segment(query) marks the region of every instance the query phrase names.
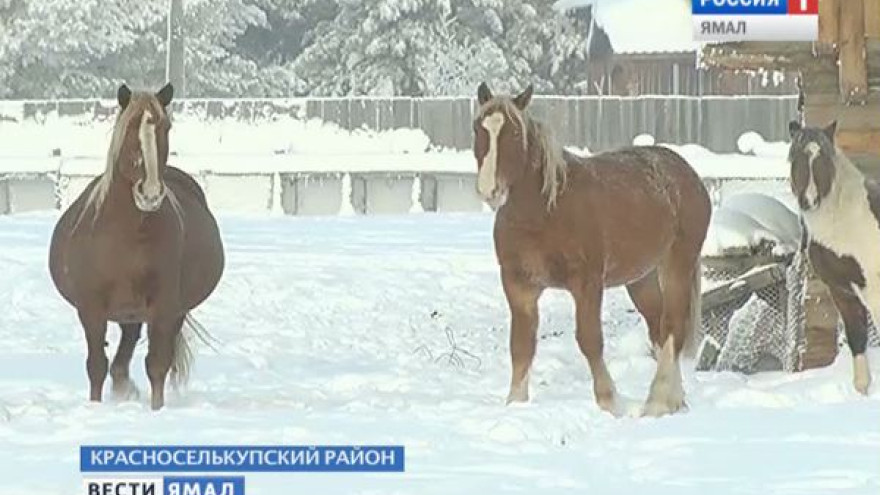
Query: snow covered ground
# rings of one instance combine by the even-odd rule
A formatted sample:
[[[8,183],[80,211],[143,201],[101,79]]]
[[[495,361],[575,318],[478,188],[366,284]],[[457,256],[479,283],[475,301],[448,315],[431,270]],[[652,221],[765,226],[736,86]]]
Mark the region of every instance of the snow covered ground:
[[[83,339],[73,312],[56,293],[46,273],[46,249],[56,213],[0,216],[0,415],[0,495],[79,493],[78,446],[82,444],[405,444],[407,473],[376,475],[288,474],[247,475],[247,492],[252,495],[290,493],[350,494],[403,493],[409,494],[566,493],[615,494],[876,494],[880,488],[880,394],[860,398],[852,389],[846,352],[832,367],[797,374],[769,373],[748,377],[730,373],[685,373],[690,411],[662,419],[612,418],[593,404],[587,368],[574,342],[571,303],[563,293],[548,293],[542,301],[542,321],[531,404],[504,407],[508,376],[507,313],[494,263],[490,214],[307,218],[221,216],[229,266],[218,290],[195,314],[222,342],[217,352],[200,348],[190,390],[170,398],[166,409],[152,414],[145,393],[137,402],[88,404]],[[621,290],[608,293],[603,311],[609,368],[633,409],[645,396],[654,367],[646,352],[646,331]],[[145,390],[142,343],[134,360],[133,377]],[[875,377],[880,376],[880,353],[872,353]],[[454,335],[457,350],[448,341],[446,328]],[[110,331],[111,349],[115,349],[117,331]]]

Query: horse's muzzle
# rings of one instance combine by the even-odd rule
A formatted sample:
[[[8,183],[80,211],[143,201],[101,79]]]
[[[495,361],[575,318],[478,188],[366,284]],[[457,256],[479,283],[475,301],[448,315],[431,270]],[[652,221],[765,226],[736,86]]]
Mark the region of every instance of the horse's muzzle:
[[[161,207],[166,195],[166,188],[163,182],[159,182],[158,192],[152,193],[149,191],[145,191],[144,185],[144,181],[140,180],[133,186],[132,191],[135,204],[138,209],[146,213],[151,213],[156,211]]]
[[[485,203],[494,211],[496,211],[504,205],[508,198],[508,188],[495,188],[491,193],[487,194],[479,193]]]

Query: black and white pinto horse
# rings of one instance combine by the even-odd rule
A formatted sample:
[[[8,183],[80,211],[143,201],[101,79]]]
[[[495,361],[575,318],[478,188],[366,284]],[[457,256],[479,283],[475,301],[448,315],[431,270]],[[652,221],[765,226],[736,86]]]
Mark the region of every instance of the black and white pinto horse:
[[[789,154],[791,187],[798,201],[804,227],[804,240],[810,262],[816,274],[829,288],[831,295],[844,323],[845,331],[853,359],[853,382],[858,393],[867,394],[872,379],[866,355],[869,313],[875,323],[880,323],[880,184],[869,179],[836,147],[834,137],[837,124],[836,120],[824,129],[805,127],[791,121],[789,128],[792,140]]]

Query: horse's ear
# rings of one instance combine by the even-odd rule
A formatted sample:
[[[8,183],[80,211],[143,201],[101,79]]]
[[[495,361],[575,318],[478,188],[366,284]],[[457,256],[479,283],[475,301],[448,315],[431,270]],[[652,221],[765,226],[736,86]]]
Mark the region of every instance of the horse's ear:
[[[117,100],[122,110],[126,108],[130,101],[132,93],[130,89],[124,83],[118,88],[117,95]]]
[[[837,125],[837,121],[835,118],[828,126],[823,129],[823,131],[826,135],[831,143],[834,144],[835,140],[835,136]]]
[[[516,107],[520,109],[520,110],[524,110],[531,100],[533,93],[533,85],[529,83],[529,86],[519,95],[515,97],[513,101]]]
[[[493,98],[493,95],[486,82],[481,82],[478,88],[477,94],[478,96],[478,101],[481,106]]]
[[[157,99],[161,103],[163,107],[167,107],[172,101],[174,92],[173,85],[169,82],[159,90],[156,94]]]
[[[802,126],[799,121],[795,121],[794,120],[789,123],[788,128],[790,137],[793,139],[797,133],[798,133],[802,130]]]

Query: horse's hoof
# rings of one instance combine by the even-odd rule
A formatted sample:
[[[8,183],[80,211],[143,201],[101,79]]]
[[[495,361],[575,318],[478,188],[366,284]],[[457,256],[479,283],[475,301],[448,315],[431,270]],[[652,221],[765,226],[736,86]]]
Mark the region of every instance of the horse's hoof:
[[[871,375],[867,360],[864,354],[862,354],[855,357],[853,363],[854,374],[853,375],[853,383],[856,390],[863,395],[867,395],[871,384]]]
[[[597,404],[600,409],[610,414],[615,418],[619,418],[623,416],[623,412],[620,408],[617,400],[615,396],[597,398],[596,401]]]
[[[666,401],[660,400],[652,400],[645,403],[641,416],[656,417],[661,417],[667,415],[671,415],[683,410],[687,407],[683,400],[670,400]]]
[[[516,403],[526,403],[530,400],[527,393],[517,393],[511,392],[507,397],[506,402],[505,400],[505,405],[508,405]]]
[[[118,401],[137,401],[140,397],[140,391],[132,380],[124,380],[126,381],[115,382],[112,387],[114,398]]]
[[[870,376],[866,379],[857,377],[854,380],[854,387],[857,392],[863,395],[868,395],[869,390],[871,383]]]

